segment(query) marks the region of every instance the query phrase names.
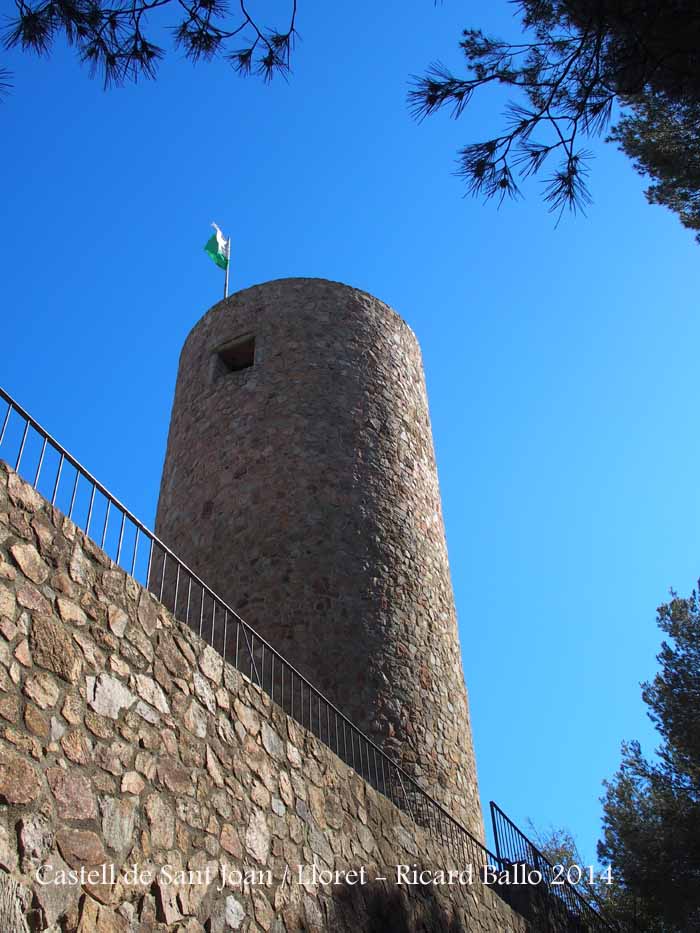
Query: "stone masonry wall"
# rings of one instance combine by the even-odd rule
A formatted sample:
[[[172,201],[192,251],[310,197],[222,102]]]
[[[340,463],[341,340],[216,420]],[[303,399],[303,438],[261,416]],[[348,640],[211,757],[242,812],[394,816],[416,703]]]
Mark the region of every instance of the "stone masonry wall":
[[[156,534],[259,633],[475,835],[484,838],[476,770],[421,354],[415,334],[395,311],[371,295],[343,284],[317,279],[297,278],[272,281],[242,291],[215,305],[191,330],[181,353],[156,522]],[[255,364],[230,373],[218,354],[244,336],[255,339]]]
[[[175,621],[159,603],[13,472],[0,464],[0,931],[50,930],[54,933],[186,933],[334,931],[527,933],[532,927],[480,882],[461,887],[395,885],[395,866],[404,863],[429,869],[461,867],[424,832],[292,720],[188,628]],[[365,869],[367,884],[320,885],[307,867],[314,863],[333,872]]]

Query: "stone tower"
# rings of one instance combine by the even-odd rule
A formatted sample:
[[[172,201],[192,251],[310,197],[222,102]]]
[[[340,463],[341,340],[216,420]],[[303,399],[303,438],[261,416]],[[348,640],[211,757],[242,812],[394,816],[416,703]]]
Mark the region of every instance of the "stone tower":
[[[371,738],[395,758],[470,831],[483,838],[467,696],[464,681],[420,349],[412,331],[393,310],[367,293],[328,280],[282,279],[246,289],[215,305],[190,332],[181,355],[156,521],[156,533],[217,592]]]

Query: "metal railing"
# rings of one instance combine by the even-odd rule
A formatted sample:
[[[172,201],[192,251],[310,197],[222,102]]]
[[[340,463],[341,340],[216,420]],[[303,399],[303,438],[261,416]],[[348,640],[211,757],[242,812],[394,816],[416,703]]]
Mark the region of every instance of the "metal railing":
[[[40,493],[69,518],[115,562],[157,597],[178,620],[187,624],[303,727],[309,730],[366,781],[446,845],[465,864],[478,869],[495,864],[496,857],[434,800],[417,782],[370,739],[228,605],[163,542],[141,522],[1,387],[0,397],[7,405],[0,430],[0,456]]]
[[[493,854],[353,723],[211,589],[9,395],[0,386],[0,399],[7,404],[0,427],[0,457],[90,538],[118,565],[157,597],[174,616],[198,633],[246,678],[261,689],[293,719],[316,736],[361,777],[450,850],[461,867],[472,867],[475,879],[488,882],[488,878],[511,867],[513,854],[529,854],[537,850],[496,807],[496,811],[531,848],[520,852],[494,825],[496,843],[504,849]],[[571,902],[573,912],[588,910],[598,922],[591,927],[597,930],[610,929],[576,893]],[[507,885],[491,887],[509,903],[513,901]]]
[[[511,821],[495,802],[491,801],[490,807],[495,847],[499,863],[506,864],[513,873],[516,880],[521,880],[533,870],[542,879],[539,883],[551,898],[560,903],[570,917],[580,920],[590,929],[598,931],[617,931],[618,927],[606,919],[577,889],[570,881],[565,866],[555,867],[524,833]],[[593,891],[587,891],[588,896],[597,900]]]

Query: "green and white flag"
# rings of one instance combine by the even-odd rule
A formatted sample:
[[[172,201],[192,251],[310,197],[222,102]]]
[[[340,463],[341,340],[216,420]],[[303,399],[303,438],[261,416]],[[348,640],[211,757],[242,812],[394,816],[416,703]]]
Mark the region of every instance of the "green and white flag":
[[[217,224],[212,223],[215,232],[206,243],[204,250],[220,268],[226,270],[229,264],[230,242],[223,235]]]

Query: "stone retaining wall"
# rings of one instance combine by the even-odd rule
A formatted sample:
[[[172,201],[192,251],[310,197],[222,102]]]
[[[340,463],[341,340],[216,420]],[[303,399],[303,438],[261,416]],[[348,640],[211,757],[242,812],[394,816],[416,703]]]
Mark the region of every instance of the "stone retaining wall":
[[[485,933],[522,933],[534,929],[477,879],[465,886],[396,885],[397,864],[433,870],[462,867],[404,814],[374,790],[183,625],[9,468],[0,465],[0,930],[98,933],[292,931],[481,931]],[[362,873],[333,885],[322,885],[309,866],[333,871]]]

